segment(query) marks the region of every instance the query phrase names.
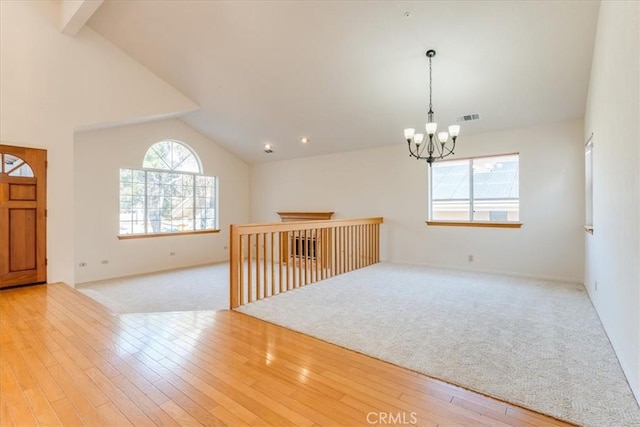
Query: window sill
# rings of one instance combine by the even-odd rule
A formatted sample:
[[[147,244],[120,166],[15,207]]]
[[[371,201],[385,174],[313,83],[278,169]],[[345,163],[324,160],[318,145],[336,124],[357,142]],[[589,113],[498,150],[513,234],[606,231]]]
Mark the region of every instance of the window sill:
[[[523,224],[518,222],[482,222],[478,221],[474,222],[466,221],[426,221],[426,224],[430,226],[445,226],[468,227],[475,227],[498,228],[521,228]]]
[[[208,234],[219,233],[220,231],[218,228],[213,230],[209,230],[189,231],[182,232],[160,233],[138,234],[123,235],[119,235],[116,237],[120,240],[138,239],[145,238],[151,238],[171,236],[180,236],[202,234]]]

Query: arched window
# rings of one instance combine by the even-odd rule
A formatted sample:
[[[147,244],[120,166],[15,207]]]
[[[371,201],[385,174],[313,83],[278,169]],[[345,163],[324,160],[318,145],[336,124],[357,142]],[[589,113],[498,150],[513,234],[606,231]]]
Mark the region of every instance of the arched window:
[[[217,230],[217,177],[203,175],[201,164],[195,152],[186,145],[178,141],[164,140],[151,146],[143,158],[142,169],[120,168],[120,235],[183,233],[203,232]]]
[[[33,171],[29,165],[22,159],[16,156],[6,153],[8,154],[0,154],[2,158],[0,165],[0,172],[5,173],[10,176],[15,177],[34,177]]]
[[[163,169],[177,171],[190,172],[200,174],[202,171],[199,160],[193,151],[185,145],[176,141],[166,140],[157,143],[150,147],[145,156],[143,162],[143,168],[158,169]]]

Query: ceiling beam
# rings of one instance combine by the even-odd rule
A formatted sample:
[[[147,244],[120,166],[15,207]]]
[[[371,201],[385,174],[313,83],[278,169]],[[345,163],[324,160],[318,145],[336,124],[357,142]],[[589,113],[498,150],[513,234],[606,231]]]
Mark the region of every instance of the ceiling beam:
[[[60,4],[60,15],[61,31],[65,34],[74,37],[102,4],[104,0],[63,0]]]

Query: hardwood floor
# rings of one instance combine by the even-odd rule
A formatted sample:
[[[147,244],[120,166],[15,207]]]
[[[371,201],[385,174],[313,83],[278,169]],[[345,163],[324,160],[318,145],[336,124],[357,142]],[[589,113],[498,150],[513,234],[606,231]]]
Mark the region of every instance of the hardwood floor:
[[[112,316],[102,306],[63,283],[0,291],[0,424],[22,426],[49,425],[134,426],[157,425],[362,425],[415,424],[423,426],[558,426],[569,425],[548,417],[467,391],[343,348],[234,312],[210,311],[123,315]]]

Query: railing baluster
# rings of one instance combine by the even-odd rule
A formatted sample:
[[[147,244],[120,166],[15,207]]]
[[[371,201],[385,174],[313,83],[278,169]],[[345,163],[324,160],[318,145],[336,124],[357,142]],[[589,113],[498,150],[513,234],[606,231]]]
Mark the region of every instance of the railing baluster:
[[[241,305],[245,304],[245,300],[244,285],[245,287],[244,278],[244,262],[245,257],[244,252],[244,236],[238,236],[237,240],[239,245],[238,251],[239,255],[238,266],[237,264],[234,268],[239,271],[239,281],[238,279],[239,287],[238,291],[239,295],[239,304]]]
[[[361,267],[361,250],[362,252],[361,243],[361,228],[360,224],[355,226],[356,230],[356,238],[354,251],[356,255],[355,269],[356,268],[357,269]]]
[[[285,234],[281,232],[279,233],[278,234],[278,292],[281,293],[285,291],[282,288],[282,282],[283,284],[282,275],[282,263],[284,255],[283,250],[284,246],[281,245],[283,241],[282,236]]]
[[[346,227],[341,227],[340,232],[340,236],[341,246],[340,253],[341,259],[340,266],[340,270],[338,274],[342,274],[346,272],[345,268],[345,264],[346,258],[345,259],[346,241]]]
[[[372,252],[371,247],[372,239],[371,234],[372,228],[371,224],[367,224],[366,226],[367,232],[367,241],[366,245],[367,251],[367,265],[371,265],[371,258]]]
[[[328,253],[330,249],[329,245],[330,243],[330,231],[332,230],[326,229],[321,229],[321,233],[323,237],[322,241],[324,242],[322,246],[323,257],[322,266],[321,264],[322,272],[322,280],[326,279],[330,273],[330,259]]]
[[[300,287],[306,285],[306,278],[307,266],[306,257],[307,247],[306,230],[301,230],[300,243],[301,241],[301,251],[298,255],[298,259],[300,263],[300,270],[301,276]]]
[[[352,270],[355,269],[359,268],[359,227],[358,225],[354,225],[354,239],[352,249],[352,251],[354,255],[354,261]]]
[[[359,253],[358,249],[359,231],[359,226],[354,224],[353,229],[353,233],[352,252],[354,257],[353,260],[352,270],[353,270],[357,269],[359,264],[358,257],[358,253]]]
[[[341,232],[341,256],[342,260],[341,261],[341,269],[340,274],[344,273],[348,271],[346,268],[347,264],[347,246],[348,226],[344,227],[342,227]]]
[[[268,289],[268,285],[267,264],[268,260],[267,259],[267,233],[263,233],[263,266],[262,264],[263,270],[263,298],[267,298]]]
[[[291,249],[290,242],[291,244],[291,232],[287,232],[286,235],[286,242],[285,242],[287,250],[286,253],[285,265],[286,267],[286,289],[287,291],[291,289],[290,280],[291,261],[291,257],[290,253]]]
[[[335,276],[337,273],[337,254],[338,250],[337,245],[337,228],[333,228],[330,230],[332,241],[331,264],[331,277]]]
[[[336,275],[337,275],[341,274],[342,270],[342,227],[336,229],[337,237],[336,263]]]
[[[347,272],[349,272],[353,270],[354,253],[353,252],[353,243],[354,239],[353,238],[355,228],[356,227],[352,225],[348,226],[347,246],[346,253],[348,256]]]
[[[353,258],[352,245],[352,236],[354,228],[353,226],[348,226],[347,229],[347,246],[346,250],[347,258],[347,267],[346,272],[350,272],[352,270],[351,266]]]
[[[367,247],[367,243],[368,241],[367,236],[368,228],[366,224],[361,226],[362,230],[362,247],[361,251],[362,255],[362,265],[363,267],[368,266]]]
[[[331,261],[331,278],[337,274],[337,267],[338,263],[337,259],[338,249],[338,227],[330,229],[331,237],[331,255],[330,253]]]
[[[275,278],[275,267],[274,262],[275,264],[274,251],[274,239],[275,233],[271,231],[270,236],[270,252],[271,282],[271,296],[275,295],[275,285],[276,287]]]
[[[294,288],[301,287],[301,269],[300,260],[299,256],[301,252],[301,233],[299,230],[295,235],[295,242],[296,248],[295,257],[293,257],[293,263],[295,267],[294,274]]]
[[[367,236],[368,230],[368,225],[364,224],[366,225],[362,225],[362,257],[363,267],[368,265],[368,257],[367,252],[368,254],[367,246],[368,240]]]
[[[342,250],[343,256],[343,266],[342,273],[350,272],[349,271],[349,238],[350,228],[349,226],[345,226],[342,231],[343,231],[343,252]]]
[[[376,225],[375,230],[375,237],[374,241],[375,245],[375,255],[374,262],[379,262],[380,258],[380,246],[379,241],[380,237],[379,233],[380,229],[379,225]]]
[[[230,230],[230,262],[229,266],[230,282],[230,297],[229,301],[230,309],[233,309],[244,303],[238,296],[239,295],[238,288],[238,282],[242,283],[242,275],[238,276],[238,250],[242,246],[238,247],[238,241],[239,233],[236,225],[231,225]]]
[[[376,240],[376,236],[375,238],[376,232],[376,225],[372,223],[371,230],[371,241],[370,245],[371,249],[371,264],[375,263],[376,251],[376,245],[375,247]]]
[[[314,246],[313,244],[314,252],[314,267],[315,265],[314,274],[314,282],[320,280],[320,270],[319,270],[321,263],[320,255],[321,247],[320,249],[321,240],[318,235],[318,229],[314,229]]]
[[[304,243],[305,247],[304,252],[305,258],[304,256],[305,264],[305,285],[309,283],[310,283],[310,244],[311,246],[310,237],[310,230],[305,230],[304,232],[305,236]]]
[[[249,302],[254,302],[253,295],[253,287],[252,254],[252,243],[251,234],[247,234],[247,249],[248,254],[247,259],[247,266],[248,288],[248,292]]]
[[[260,232],[255,235],[255,265],[256,289],[256,301],[261,300],[260,291],[261,286],[260,269]]]
[[[353,225],[352,228],[352,238],[350,251],[352,255],[352,263],[350,271],[356,270],[357,266],[357,242],[358,236],[357,231],[357,225]]]
[[[328,231],[330,230],[324,229],[320,229],[321,236],[321,240],[322,244],[321,249],[322,258],[321,263],[321,280],[327,279],[328,267],[328,263],[327,265],[328,259],[327,252],[329,241],[329,237]]]

